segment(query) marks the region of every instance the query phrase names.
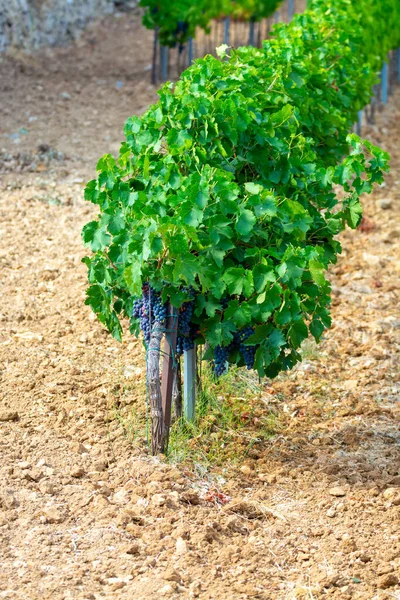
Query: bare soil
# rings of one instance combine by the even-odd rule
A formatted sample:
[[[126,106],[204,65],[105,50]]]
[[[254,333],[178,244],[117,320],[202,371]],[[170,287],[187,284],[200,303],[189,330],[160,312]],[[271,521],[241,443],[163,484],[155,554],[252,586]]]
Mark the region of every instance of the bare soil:
[[[368,600],[400,598],[400,438],[399,426],[400,162],[400,90],[365,134],[392,153],[392,172],[371,198],[365,198],[365,217],[361,229],[343,234],[344,253],[331,275],[334,293],[333,326],[317,349],[311,348],[302,366],[266,385],[261,404],[278,415],[280,434],[257,445],[239,467],[212,470],[201,477],[186,467],[149,457],[144,439],[133,445],[120,422],[132,415],[132,405],[146,398],[142,343],[128,337],[120,345],[108,336],[84,304],[86,277],[80,231],[94,210],[82,200],[83,182],[93,176],[95,162],[103,152],[117,152],[125,118],[142,110],[157,97],[149,82],[151,38],[132,13],[119,19],[112,17],[93,27],[75,46],[34,55],[3,58],[0,67],[0,187],[0,324],[0,459],[0,599],[72,600],[183,598],[234,600],[253,598],[267,600],[331,598]],[[118,413],[114,412],[115,389],[125,388]]]

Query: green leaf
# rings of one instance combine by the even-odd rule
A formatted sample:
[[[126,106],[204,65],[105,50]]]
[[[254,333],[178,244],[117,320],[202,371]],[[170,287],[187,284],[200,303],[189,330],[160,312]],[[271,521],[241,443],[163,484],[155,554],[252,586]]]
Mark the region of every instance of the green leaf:
[[[226,57],[227,55],[227,51],[229,47],[227,44],[223,44],[216,48],[216,50],[217,56],[222,59]]]
[[[255,266],[253,270],[253,274],[255,289],[258,294],[264,291],[266,287],[268,282],[274,283],[276,281],[276,277],[272,269],[266,265],[260,264]]]
[[[302,343],[308,336],[308,329],[304,321],[300,320],[293,323],[289,329],[288,333],[291,343],[294,348],[298,348]]]
[[[263,187],[259,184],[252,182],[247,182],[249,183],[245,183],[245,190],[251,195],[258,195],[263,191]]]
[[[98,203],[99,192],[97,188],[97,181],[95,180],[91,180],[86,186],[84,192],[84,199],[93,203],[96,204]]]
[[[91,221],[83,227],[82,234],[83,240],[85,244],[89,245],[92,251],[96,252],[103,249],[108,246],[111,240],[111,236],[107,233],[104,227],[102,227],[98,221]]]
[[[142,271],[141,266],[139,262],[136,262],[129,265],[124,271],[124,278],[128,288],[132,295],[136,296],[140,296],[142,292]]]
[[[310,324],[309,328],[311,333],[318,343],[318,341],[320,341],[322,335],[325,329],[324,325],[322,323],[319,319],[314,318]]]
[[[250,322],[252,313],[250,306],[245,302],[240,303],[236,300],[234,300],[229,302],[228,306],[224,313],[224,321],[231,321],[239,328],[243,327]]]
[[[227,285],[230,294],[235,295],[239,295],[242,293],[244,282],[245,272],[243,268],[239,267],[240,268],[231,268],[226,271],[223,276],[223,280]]]
[[[344,212],[346,221],[351,228],[354,229],[358,227],[361,221],[362,217],[362,206],[358,198],[352,197],[344,202],[345,211]]]
[[[174,278],[177,282],[181,280],[188,284],[193,284],[196,276],[197,263],[196,259],[193,255],[189,254],[184,254],[186,255],[177,257],[173,271]]]
[[[184,149],[188,150],[192,145],[193,141],[192,137],[187,130],[171,129],[167,135],[167,142],[171,150],[175,152],[180,151]]]
[[[247,237],[252,230],[256,222],[256,218],[253,212],[247,209],[243,209],[241,212],[236,224],[236,229],[241,236]]]
[[[318,286],[324,286],[328,283],[327,282],[324,276],[324,266],[319,262],[313,259],[311,259],[308,264],[308,267],[312,278]]]

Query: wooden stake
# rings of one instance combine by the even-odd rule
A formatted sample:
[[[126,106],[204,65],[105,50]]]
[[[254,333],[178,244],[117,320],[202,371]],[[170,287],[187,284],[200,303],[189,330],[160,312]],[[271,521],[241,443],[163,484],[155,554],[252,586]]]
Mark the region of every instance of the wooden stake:
[[[180,359],[177,359],[177,365],[174,371],[174,379],[172,396],[174,408],[174,415],[175,419],[180,419],[183,413],[183,409],[182,400],[183,400],[182,393],[181,372]]]
[[[174,366],[176,351],[176,347],[178,318],[177,311],[172,305],[168,305],[166,325],[166,333],[164,345],[164,352],[162,378],[161,390],[162,398],[162,405],[164,425],[164,449],[167,450],[169,436],[169,432],[171,421],[171,414],[173,387],[175,370]]]
[[[165,427],[163,413],[159,366],[161,341],[163,336],[163,328],[160,323],[156,323],[152,329],[147,356],[147,376],[149,399],[151,419],[151,450],[153,455],[164,452],[165,448]]]

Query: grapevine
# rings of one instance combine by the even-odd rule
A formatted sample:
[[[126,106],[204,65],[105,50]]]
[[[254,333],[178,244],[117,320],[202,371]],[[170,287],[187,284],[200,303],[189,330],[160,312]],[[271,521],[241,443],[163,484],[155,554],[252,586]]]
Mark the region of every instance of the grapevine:
[[[209,56],[195,62],[175,85],[168,83],[160,91],[160,100],[142,116],[128,119],[118,160],[108,154],[97,163],[98,177],[87,185],[84,197],[99,207],[99,217],[85,226],[82,237],[93,253],[84,259],[88,268],[90,285],[86,301],[116,338],[122,339],[121,317],[129,317],[133,334],[141,327],[147,344],[156,326],[160,334],[168,303],[179,312],[177,354],[198,344],[208,348],[204,357],[213,362],[216,375],[226,371],[226,362],[255,369],[260,376],[275,377],[280,371],[290,369],[301,359],[299,348],[310,333],[318,342],[330,324],[331,288],[325,273],[342,249],[336,235],[347,225],[357,228],[362,214],[360,195],[371,191],[388,169],[388,154],[350,132],[358,111],[370,101],[372,88],[388,51],[400,45],[398,0],[379,0],[372,6],[368,0],[336,0],[334,11],[327,10],[324,0],[310,0],[310,9],[287,24],[276,25],[275,36],[260,48],[240,48],[219,59]]]
[[[197,26],[208,32],[211,20],[229,16],[235,19],[257,21],[271,16],[281,3],[282,0],[185,0],[175,0],[169,3],[158,0],[141,0],[140,5],[146,8],[142,23],[149,29],[157,29],[159,38],[162,45],[171,47],[180,46],[187,42],[189,38],[194,36]]]

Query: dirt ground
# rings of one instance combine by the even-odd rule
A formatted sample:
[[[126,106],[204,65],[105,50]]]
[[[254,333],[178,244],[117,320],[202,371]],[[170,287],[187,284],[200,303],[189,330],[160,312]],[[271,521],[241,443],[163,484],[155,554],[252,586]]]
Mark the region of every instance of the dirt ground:
[[[333,598],[367,600],[400,598],[400,434],[399,430],[400,158],[400,88],[366,134],[392,153],[392,171],[385,185],[364,201],[366,215],[360,230],[343,234],[344,253],[331,275],[334,293],[333,326],[319,347],[309,352],[302,366],[266,385],[261,403],[276,414],[281,424],[280,433],[263,443],[234,470],[213,469],[201,476],[185,467],[149,457],[143,439],[133,446],[111,408],[117,385],[127,388],[119,414],[128,418],[134,401],[144,402],[144,363],[141,343],[127,336],[121,345],[109,337],[84,305],[86,279],[80,230],[94,212],[82,199],[84,181],[93,177],[95,162],[103,152],[117,151],[126,117],[142,111],[157,96],[149,83],[151,36],[140,27],[134,14],[93,26],[75,46],[30,56],[0,58],[0,322],[0,556],[0,598],[26,600],[174,599],[235,600],[250,598],[265,600]]]

